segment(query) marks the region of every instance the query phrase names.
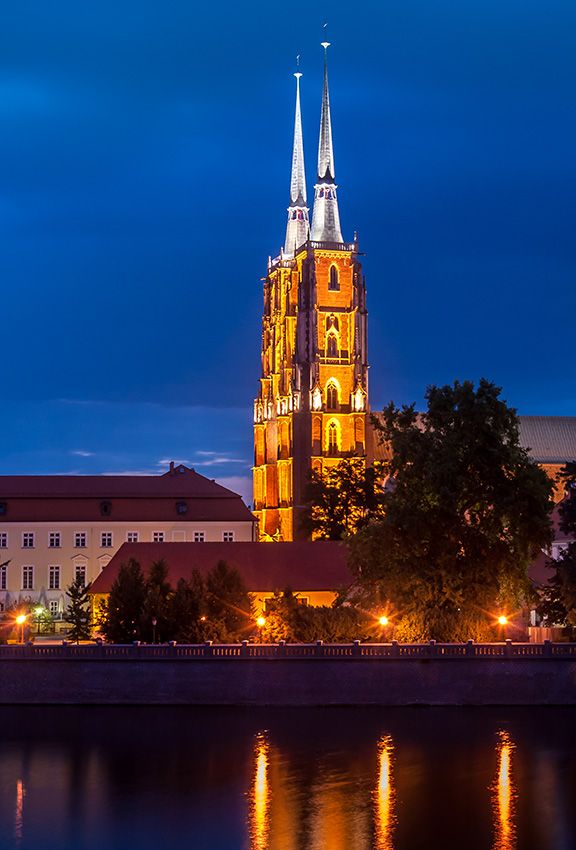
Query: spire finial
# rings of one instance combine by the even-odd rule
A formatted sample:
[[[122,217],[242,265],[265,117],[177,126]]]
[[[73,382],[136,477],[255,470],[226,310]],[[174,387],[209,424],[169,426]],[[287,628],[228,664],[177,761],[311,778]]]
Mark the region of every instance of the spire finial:
[[[312,227],[312,240],[321,241],[340,243],[343,241],[340,227],[339,214],[336,193],[334,159],[332,139],[331,118],[328,79],[327,52],[330,42],[326,40],[320,43],[324,49],[324,77],[321,116],[318,155],[318,177],[315,189],[315,196]],[[327,23],[323,27],[326,38]]]
[[[306,189],[303,142],[300,101],[300,79],[303,75],[300,71],[300,54],[296,58],[297,71],[293,74],[296,79],[296,101],[290,194],[290,205],[288,209],[288,219],[286,232],[285,247],[286,252],[292,252],[292,245],[299,246],[305,243],[309,237],[309,229],[308,208],[306,204]]]

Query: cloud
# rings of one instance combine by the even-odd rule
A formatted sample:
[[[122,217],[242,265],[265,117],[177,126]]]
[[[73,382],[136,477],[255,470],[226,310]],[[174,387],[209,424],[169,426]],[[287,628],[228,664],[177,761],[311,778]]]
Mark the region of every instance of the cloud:
[[[190,466],[193,462],[190,460],[185,458],[181,459],[173,458],[168,459],[164,458],[156,462],[157,467],[163,467],[170,466],[171,462],[177,465],[183,464],[181,465]]]
[[[243,459],[225,456],[216,455],[210,459],[195,462],[195,466],[200,467],[209,467],[221,465],[234,464],[244,464],[247,462]]]
[[[94,456],[94,452],[87,451],[83,450],[71,450],[70,453],[72,455],[82,457],[92,457]]]

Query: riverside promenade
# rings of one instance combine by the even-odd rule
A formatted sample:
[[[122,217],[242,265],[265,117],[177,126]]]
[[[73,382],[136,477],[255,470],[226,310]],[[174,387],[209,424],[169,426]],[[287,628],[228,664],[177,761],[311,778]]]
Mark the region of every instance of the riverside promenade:
[[[130,645],[36,645],[0,646],[0,704],[221,705],[372,705],[393,706],[420,705],[576,705],[576,643],[546,643],[439,644],[432,641],[426,644],[373,644],[356,641],[350,644],[264,644]]]

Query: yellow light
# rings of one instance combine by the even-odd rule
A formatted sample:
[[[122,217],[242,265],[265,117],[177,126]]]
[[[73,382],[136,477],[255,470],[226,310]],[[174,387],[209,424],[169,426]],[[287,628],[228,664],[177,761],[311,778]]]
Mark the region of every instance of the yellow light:
[[[205,617],[204,615],[200,617],[200,621],[205,622],[206,620],[206,615]]]
[[[18,625],[22,625],[26,620],[26,615],[22,614],[21,614],[16,617],[16,622]]]
[[[43,612],[45,610],[41,607],[36,607],[34,610],[34,612],[36,616],[40,616]]]
[[[262,628],[265,625],[266,621],[265,617],[261,616],[259,616],[257,620],[257,623],[258,627]]]
[[[388,625],[389,624],[389,620],[387,616],[384,615],[379,617],[379,624],[384,627]]]
[[[508,619],[505,615],[501,615],[498,617],[498,621],[499,625],[504,626],[508,624]]]

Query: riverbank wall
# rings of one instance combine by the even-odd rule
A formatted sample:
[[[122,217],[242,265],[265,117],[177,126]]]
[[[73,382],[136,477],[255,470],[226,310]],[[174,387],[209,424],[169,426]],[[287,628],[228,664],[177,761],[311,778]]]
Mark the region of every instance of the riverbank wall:
[[[488,644],[438,645],[358,644],[348,645],[288,645],[114,646],[22,646],[0,647],[0,704],[220,705],[339,706],[379,705],[386,706],[419,705],[576,705],[576,644]]]

